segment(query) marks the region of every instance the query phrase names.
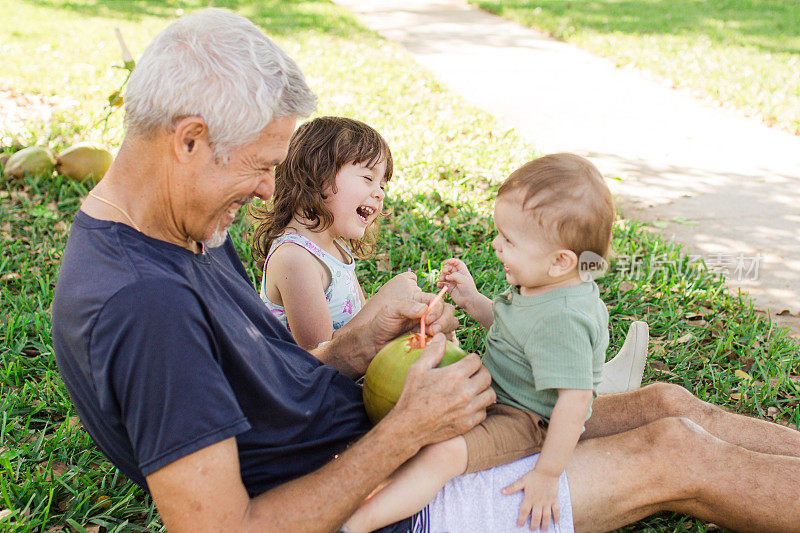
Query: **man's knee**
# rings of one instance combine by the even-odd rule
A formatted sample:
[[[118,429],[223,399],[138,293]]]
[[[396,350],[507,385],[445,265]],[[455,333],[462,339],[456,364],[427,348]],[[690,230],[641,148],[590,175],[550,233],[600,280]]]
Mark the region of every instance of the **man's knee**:
[[[670,457],[674,455],[677,459],[685,455],[690,447],[698,444],[709,434],[698,424],[688,417],[672,416],[663,418],[649,424],[643,428],[647,447],[658,454]]]
[[[639,442],[642,464],[647,466],[649,473],[658,484],[669,493],[671,499],[683,499],[695,497],[702,486],[703,473],[710,460],[715,454],[715,439],[697,423],[686,417],[666,417],[655,421],[641,428],[641,438]]]
[[[686,389],[680,386],[668,383],[655,383],[642,389],[647,393],[647,404],[655,406],[662,417],[683,417],[688,418],[702,426],[709,416],[712,416],[716,408],[710,404],[699,399]]]

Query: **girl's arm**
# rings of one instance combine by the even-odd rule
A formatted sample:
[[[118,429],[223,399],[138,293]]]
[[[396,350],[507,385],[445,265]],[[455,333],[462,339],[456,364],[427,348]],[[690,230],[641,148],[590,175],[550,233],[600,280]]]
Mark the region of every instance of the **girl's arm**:
[[[280,294],[281,304],[285,310],[288,324],[292,335],[298,344],[306,350],[310,350],[318,346],[321,342],[331,340],[333,333],[332,320],[325,296],[325,271],[319,261],[303,248],[293,245],[285,245],[278,248],[271,257],[265,283],[274,286]]]
[[[569,389],[558,389],[559,397],[553,410],[540,456],[534,468],[515,482],[503,489],[503,494],[512,494],[523,489],[524,495],[517,522],[520,527],[531,517],[531,529],[535,530],[539,524],[542,530],[547,529],[551,516],[554,522],[558,522],[560,512],[558,501],[558,478],[565,469],[579,439],[593,395],[591,390]]]

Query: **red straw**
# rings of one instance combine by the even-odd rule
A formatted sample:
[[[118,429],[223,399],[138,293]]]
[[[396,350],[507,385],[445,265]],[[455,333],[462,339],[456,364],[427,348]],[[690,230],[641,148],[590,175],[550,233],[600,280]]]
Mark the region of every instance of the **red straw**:
[[[420,329],[420,344],[423,349],[426,345],[426,330],[425,319],[429,311],[441,300],[449,288],[445,285],[428,305],[427,309],[425,311],[421,316]]]

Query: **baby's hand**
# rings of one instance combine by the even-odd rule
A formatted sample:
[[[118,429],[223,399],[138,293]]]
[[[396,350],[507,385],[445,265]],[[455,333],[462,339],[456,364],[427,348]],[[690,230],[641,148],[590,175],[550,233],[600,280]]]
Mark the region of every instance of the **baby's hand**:
[[[450,295],[456,305],[464,309],[468,309],[470,304],[478,293],[475,283],[465,263],[458,259],[452,258],[445,261],[442,268],[437,285],[439,287],[447,286]]]
[[[552,476],[538,472],[534,469],[529,472],[513,483],[502,490],[503,494],[509,495],[523,490],[524,494],[517,522],[518,527],[522,527],[530,516],[530,530],[540,529],[547,532],[552,515],[553,524],[559,522],[558,486],[558,476]]]

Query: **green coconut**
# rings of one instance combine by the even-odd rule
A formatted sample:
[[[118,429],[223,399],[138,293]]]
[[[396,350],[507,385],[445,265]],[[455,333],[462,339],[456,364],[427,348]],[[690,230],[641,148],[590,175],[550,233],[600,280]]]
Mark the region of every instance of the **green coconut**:
[[[79,143],[69,148],[57,155],[56,170],[61,174],[74,180],[82,181],[90,177],[96,182],[101,179],[113,161],[113,156],[108,150],[101,146],[90,143]]]
[[[421,354],[419,338],[418,334],[406,334],[386,344],[378,353],[369,365],[365,377],[363,389],[363,398],[367,414],[374,425],[379,421],[394,407],[400,396],[410,366],[417,361]],[[463,358],[467,353],[451,342],[447,341],[444,356],[438,367],[446,366]]]
[[[26,174],[36,175],[53,171],[55,164],[55,160],[49,149],[39,146],[32,146],[21,150],[13,154],[6,162],[4,166],[4,174],[8,177],[22,178]]]

